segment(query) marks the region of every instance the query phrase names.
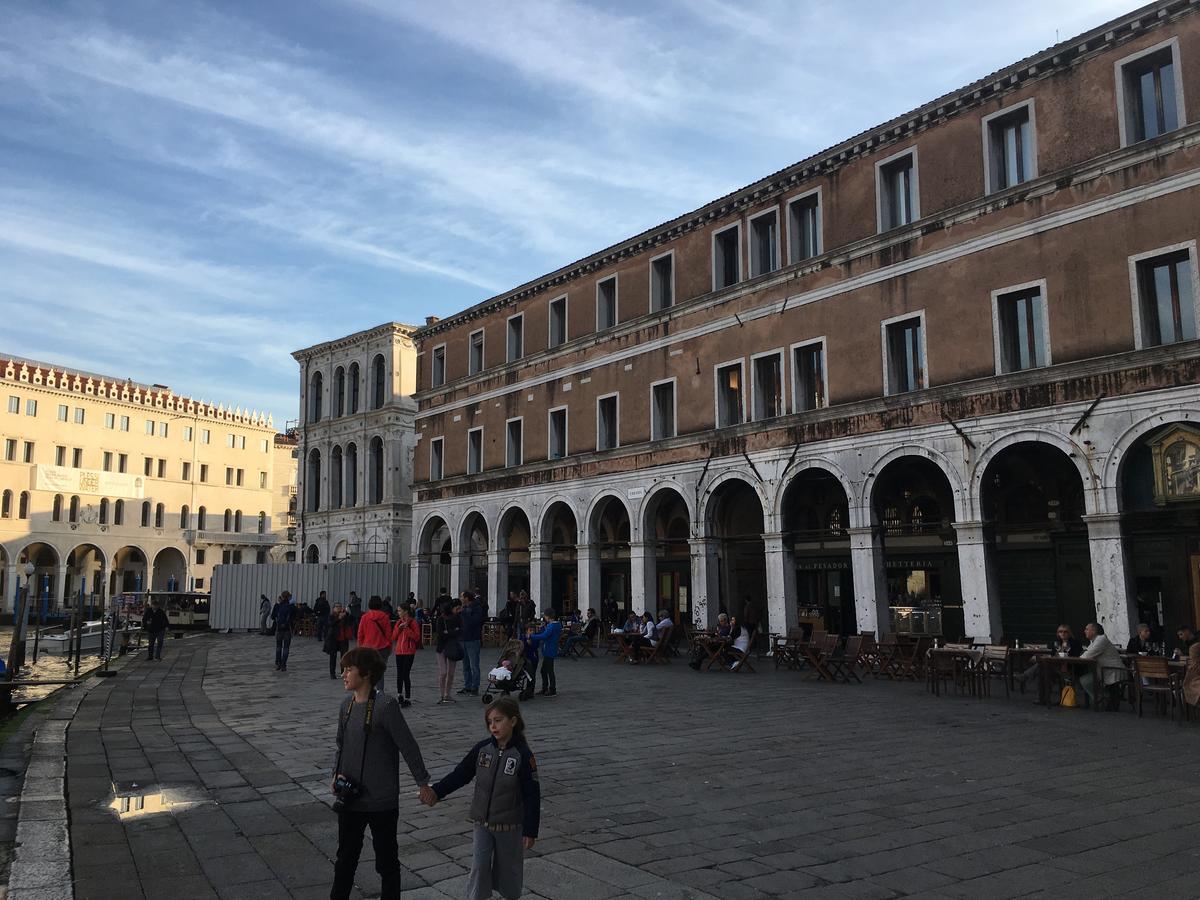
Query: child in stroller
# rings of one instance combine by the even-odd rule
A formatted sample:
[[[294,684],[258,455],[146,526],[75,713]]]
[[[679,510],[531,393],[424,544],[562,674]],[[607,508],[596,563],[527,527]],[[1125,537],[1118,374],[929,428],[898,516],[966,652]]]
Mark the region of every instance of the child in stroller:
[[[487,685],[481,699],[484,704],[490,704],[494,698],[492,694],[507,695],[516,691],[520,699],[525,700],[532,696],[534,689],[534,682],[526,667],[521,642],[517,640],[509,640],[504,645],[496,667],[488,672]]]

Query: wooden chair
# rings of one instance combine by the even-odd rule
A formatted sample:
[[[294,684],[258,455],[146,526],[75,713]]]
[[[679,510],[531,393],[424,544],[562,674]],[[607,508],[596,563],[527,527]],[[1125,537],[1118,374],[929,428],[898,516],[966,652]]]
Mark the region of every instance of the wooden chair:
[[[840,680],[846,683],[855,682],[861,685],[862,681],[856,671],[860,656],[863,637],[856,635],[847,637],[844,647],[839,651],[832,652],[825,661],[826,667],[834,681]]]
[[[660,635],[652,646],[639,646],[635,655],[635,661],[645,661],[651,663],[670,663],[671,649],[670,641],[674,627],[666,629],[666,635]]]
[[[1159,657],[1143,657],[1139,656],[1134,658],[1135,689],[1137,693],[1137,715],[1142,718],[1143,699],[1147,696],[1155,697],[1156,708],[1166,706],[1173,721],[1176,707],[1183,704],[1178,683],[1165,658]]]
[[[734,673],[755,671],[751,659],[751,650],[741,651],[730,643],[724,650],[725,656],[731,660],[726,670]]]
[[[838,635],[823,634],[820,641],[811,641],[806,644],[797,644],[797,651],[805,664],[819,679],[832,682],[834,677],[827,664],[830,657],[837,651],[840,640]]]
[[[995,678],[1001,679],[1005,688],[1006,700],[1011,696],[1011,688],[1009,676],[1009,647],[1002,645],[986,645],[983,649],[983,654],[976,667],[976,674],[978,678],[981,694],[985,693],[990,696],[991,680]]]
[[[772,646],[771,651],[776,669],[783,665],[790,669],[800,669],[800,660],[797,648],[799,644],[805,643],[803,628],[797,627],[789,628],[786,636],[775,634],[771,634]]]

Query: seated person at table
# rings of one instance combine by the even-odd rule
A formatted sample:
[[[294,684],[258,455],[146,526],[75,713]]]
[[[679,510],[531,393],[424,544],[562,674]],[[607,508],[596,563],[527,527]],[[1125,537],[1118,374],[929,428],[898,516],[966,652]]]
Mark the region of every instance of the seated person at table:
[[[580,633],[570,635],[566,640],[563,646],[564,655],[569,655],[577,645],[593,641],[600,628],[600,621],[596,614],[594,609],[588,609],[586,621]]]
[[[615,631],[622,632],[626,634],[636,634],[640,632],[642,628],[641,618],[635,613],[631,611],[628,616],[623,627],[619,629],[614,629]]]
[[[665,634],[666,629],[673,629],[674,625],[673,621],[668,610],[659,610],[659,620],[656,626],[656,632],[660,635]]]
[[[735,616],[730,622],[730,634],[734,636],[731,647],[734,652],[727,651],[725,655],[731,669],[735,667],[737,663],[743,656],[748,654],[753,637],[754,631],[753,627],[740,624]]]
[[[1089,623],[1085,628],[1085,636],[1090,642],[1087,648],[1081,653],[1082,658],[1096,660],[1102,684],[1106,687],[1120,683],[1126,678],[1126,670],[1118,650],[1104,633],[1103,627],[1096,623]],[[1098,704],[1100,699],[1094,676],[1091,672],[1084,672],[1080,678],[1080,685],[1093,704]],[[1110,705],[1110,709],[1116,708]]]
[[[730,633],[729,616],[725,613],[719,613],[717,623],[717,627],[713,635],[698,635],[694,642],[694,650],[689,665],[694,669],[699,670],[713,644],[729,637]]]
[[[1193,629],[1189,626],[1181,626],[1177,632],[1177,645],[1174,657],[1176,659],[1188,658],[1191,646],[1197,642],[1197,638]]]
[[[728,637],[730,633],[731,628],[728,615],[725,613],[718,614],[716,634],[720,637]]]
[[[653,647],[657,640],[656,635],[657,635],[653,615],[648,611],[643,614],[641,629],[640,633],[633,636],[630,642],[634,649],[639,651],[644,647]]]
[[[1182,683],[1182,691],[1184,703],[1189,706],[1200,706],[1200,642],[1194,642],[1189,649],[1188,665]]]
[[[1078,657],[1082,652],[1082,644],[1078,639],[1074,638],[1070,626],[1063,624],[1057,627],[1055,639],[1048,644],[1049,650],[1055,654],[1065,651],[1067,656]],[[1016,678],[1023,684],[1037,680],[1040,676],[1040,669],[1036,660]]]
[[[1151,630],[1149,625],[1145,623],[1138,623],[1135,635],[1131,637],[1127,645],[1126,652],[1130,654],[1140,654],[1147,655],[1156,653],[1157,648],[1151,639]]]

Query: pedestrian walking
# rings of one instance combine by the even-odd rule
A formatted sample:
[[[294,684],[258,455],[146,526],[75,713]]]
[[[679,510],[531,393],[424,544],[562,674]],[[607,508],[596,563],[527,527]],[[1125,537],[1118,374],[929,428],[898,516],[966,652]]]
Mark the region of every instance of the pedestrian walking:
[[[421,647],[421,628],[418,622],[413,618],[411,608],[401,605],[398,620],[394,627],[392,635],[395,652],[397,684],[397,694],[401,706],[405,708],[411,706],[411,671],[415,658],[416,651]]]
[[[552,608],[544,611],[543,615],[546,620],[542,630],[533,634],[532,639],[536,641],[541,651],[541,675],[542,685],[541,696],[553,696],[557,694],[556,687],[555,662],[558,655],[559,641],[562,630],[562,625],[558,620],[556,612]]]
[[[291,601],[292,597],[289,591],[283,591],[271,612],[271,619],[274,624],[276,647],[276,657],[275,668],[279,671],[286,671],[295,617],[295,607]]]
[[[331,787],[338,819],[338,844],[330,900],[349,900],[366,830],[371,829],[376,868],[381,880],[381,900],[400,900],[402,888],[397,836],[399,808],[399,759],[402,755],[413,778],[420,787],[420,798],[428,804],[436,801],[419,747],[394,697],[376,689],[387,671],[382,658],[373,649],[357,647],[342,657],[342,682],[351,695],[340,705],[337,736],[337,754]]]
[[[463,591],[460,615],[461,631],[460,640],[462,645],[464,682],[459,694],[478,695],[481,678],[480,667],[480,656],[483,626],[486,613],[483,606],[470,591]]]
[[[148,660],[161,660],[165,636],[169,623],[166,612],[162,609],[157,598],[151,598],[143,616],[142,627],[146,630],[148,637]]]
[[[460,640],[461,627],[458,601],[442,603],[441,614],[435,619],[436,649],[438,661],[438,681],[440,698],[438,702],[442,704],[454,702],[451,692],[457,663],[463,656]]]
[[[422,791],[422,800],[431,806],[473,780],[476,784],[468,818],[473,822],[473,858],[466,896],[472,900],[487,900],[497,889],[506,900],[516,900],[522,893],[524,852],[533,848],[539,832],[541,797],[536,760],[525,739],[525,726],[517,702],[508,697],[503,697],[488,705],[484,719],[491,737],[476,744],[452,772],[432,786],[431,792]]]
[[[357,628],[358,623],[362,614],[362,605],[361,600],[355,591],[351,591],[349,597],[348,608],[350,617],[355,628]]]
[[[327,597],[327,592],[322,590],[317,598],[314,602],[312,607],[316,622],[315,635],[318,641],[323,642],[325,638],[327,629],[330,621],[331,607]]]
[[[347,610],[341,603],[335,603],[332,608],[328,627],[322,649],[329,655],[329,671],[331,679],[339,677],[336,673],[337,665],[341,658],[349,649],[349,644],[354,635]]]
[[[389,617],[382,609],[382,599],[377,595],[373,595],[368,602],[368,611],[359,621],[357,629],[357,646],[371,648],[379,652],[386,665],[392,649],[392,624]]]
[[[270,599],[264,594],[260,594],[260,601],[259,611],[260,619],[260,634],[267,635],[271,633],[269,628],[270,616],[272,605]]]

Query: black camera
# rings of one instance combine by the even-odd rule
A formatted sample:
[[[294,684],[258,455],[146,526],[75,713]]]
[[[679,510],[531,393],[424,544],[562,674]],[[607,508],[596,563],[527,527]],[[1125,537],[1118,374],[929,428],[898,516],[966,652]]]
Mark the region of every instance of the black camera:
[[[337,774],[334,780],[332,789],[335,799],[332,805],[333,812],[342,812],[348,804],[358,799],[362,793],[362,786],[344,774]]]

